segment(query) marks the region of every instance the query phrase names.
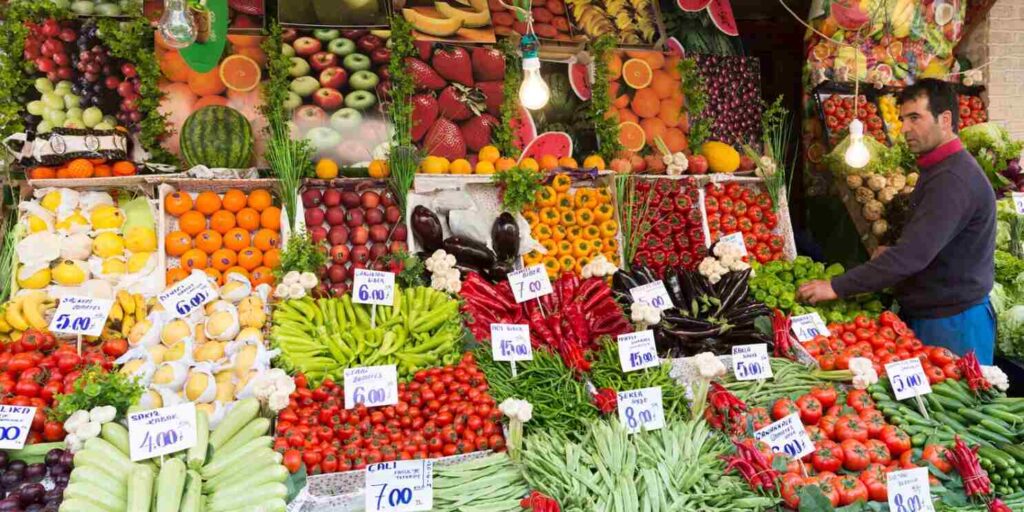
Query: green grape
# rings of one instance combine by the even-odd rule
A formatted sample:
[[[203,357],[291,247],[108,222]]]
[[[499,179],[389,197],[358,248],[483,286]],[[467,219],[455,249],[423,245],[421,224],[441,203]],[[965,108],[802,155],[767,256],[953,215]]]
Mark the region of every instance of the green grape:
[[[69,108],[66,112],[66,118],[69,120],[82,120],[83,113],[82,109],[77,107],[72,107],[74,108]]]
[[[91,127],[97,130],[110,130],[115,129],[113,125],[105,121],[103,121]]]
[[[88,108],[84,111],[82,116],[82,120],[87,127],[94,127],[98,124],[104,120],[103,114],[101,110],[94,106]]]
[[[45,120],[38,123],[36,131],[40,134],[49,133],[52,129],[52,125]]]
[[[66,120],[66,114],[61,110],[51,110],[47,115],[46,120],[53,126],[62,126]]]
[[[36,116],[40,116],[44,114],[46,107],[43,101],[39,100],[35,100],[28,103],[26,107],[29,114]]]
[[[64,105],[65,109],[78,108],[80,105],[80,99],[78,96],[68,93],[63,96]]]
[[[84,124],[81,120],[77,119],[66,119],[63,125],[64,128],[81,129],[85,128]]]
[[[48,108],[53,109],[60,110],[64,108],[64,100],[62,96],[56,93],[44,93],[42,96],[42,100]]]
[[[48,79],[44,77],[39,77],[34,82],[34,86],[38,92],[43,93],[53,92],[54,86],[52,82]]]

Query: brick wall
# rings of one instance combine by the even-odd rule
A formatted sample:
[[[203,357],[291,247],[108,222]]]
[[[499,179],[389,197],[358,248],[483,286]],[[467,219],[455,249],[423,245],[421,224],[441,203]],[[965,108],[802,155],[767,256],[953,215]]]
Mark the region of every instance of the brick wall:
[[[976,27],[968,40],[964,42],[963,52],[976,64],[984,63],[991,59],[997,59],[984,70],[984,81],[986,85],[990,119],[1005,126],[1015,138],[1024,139],[1024,0],[997,0],[984,20]]]

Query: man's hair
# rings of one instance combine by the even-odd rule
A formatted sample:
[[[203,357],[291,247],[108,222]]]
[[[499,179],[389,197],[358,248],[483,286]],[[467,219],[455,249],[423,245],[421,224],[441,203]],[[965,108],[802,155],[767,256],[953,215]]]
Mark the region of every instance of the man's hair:
[[[923,97],[927,99],[928,109],[936,119],[945,111],[950,111],[952,116],[951,123],[953,132],[958,133],[959,113],[959,107],[957,93],[953,84],[942,80],[931,78],[926,78],[904,88],[899,97],[899,103],[903,103]]]

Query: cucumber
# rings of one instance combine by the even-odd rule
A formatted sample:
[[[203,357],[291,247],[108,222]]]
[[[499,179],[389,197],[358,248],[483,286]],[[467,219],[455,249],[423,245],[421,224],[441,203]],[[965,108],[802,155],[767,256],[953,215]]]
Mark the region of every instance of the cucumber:
[[[1011,441],[1005,437],[989,430],[979,425],[974,425],[968,429],[968,432],[983,440],[988,441],[984,444],[990,445],[998,443],[1010,443]]]
[[[90,502],[98,506],[103,507],[113,512],[123,511],[126,503],[124,498],[118,498],[100,487],[83,482],[79,482],[75,484],[69,484],[64,491],[64,497],[69,498],[75,498]]]
[[[1011,439],[1015,437],[1016,433],[1007,428],[1000,422],[993,419],[987,419],[980,421],[980,425],[995,433]]]
[[[206,512],[225,512],[229,510],[249,506],[259,505],[277,499],[284,500],[287,496],[287,487],[281,483],[270,483],[257,487],[230,493],[215,493],[211,495]]]
[[[24,448],[17,450],[11,450],[7,451],[10,460],[19,460],[29,464],[44,462],[46,454],[53,449],[65,449],[66,445],[63,441],[57,442],[27,444]]]
[[[1011,463],[1007,461],[1000,451],[993,447],[984,446],[980,446],[978,450],[978,455],[986,458],[990,460],[1001,469],[1006,469],[1011,467]]]
[[[269,431],[271,423],[269,419],[260,417],[253,420],[247,424],[220,448],[217,454],[223,455],[229,453],[245,444],[255,438],[266,435]]]
[[[123,426],[115,422],[107,422],[101,426],[101,437],[122,452],[126,456],[130,456],[130,446],[128,430]]]
[[[237,401],[234,405],[212,433],[209,438],[209,445],[215,449],[226,443],[233,436],[256,417],[259,412],[259,401],[253,397]]]
[[[933,418],[938,422],[946,426],[951,427],[956,433],[967,429],[966,425],[953,418],[951,414],[947,412],[937,412],[933,414]]]
[[[156,505],[155,512],[176,512],[180,509],[181,499],[185,484],[186,470],[185,464],[180,459],[174,458],[170,458],[163,463],[157,480],[156,495]]]
[[[155,472],[151,466],[144,464],[135,464],[128,482],[127,491],[127,505],[126,512],[149,512],[152,504],[154,482],[155,478]]]
[[[69,483],[75,483],[84,482],[102,488],[117,497],[123,499],[127,497],[127,486],[122,482],[117,481],[111,478],[110,475],[93,466],[82,466],[74,469],[70,476]]]
[[[185,488],[184,495],[182,499],[180,512],[201,512],[202,486],[202,480],[200,475],[194,470],[187,470],[187,482]]]
[[[190,469],[197,470],[202,467],[206,460],[208,448],[208,442],[210,434],[208,417],[205,411],[199,410],[196,413],[196,444],[188,450],[187,459],[187,465]]]
[[[991,405],[982,407],[982,410],[991,417],[1012,425],[1020,423],[1024,420],[1020,415],[1013,413],[1001,407],[994,407]]]

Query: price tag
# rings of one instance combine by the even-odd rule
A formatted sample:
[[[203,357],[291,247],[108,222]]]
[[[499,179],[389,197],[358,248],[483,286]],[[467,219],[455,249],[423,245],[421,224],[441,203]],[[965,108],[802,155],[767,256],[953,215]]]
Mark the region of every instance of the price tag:
[[[20,449],[24,447],[35,415],[36,407],[5,405],[0,405],[0,449]]]
[[[657,352],[653,330],[645,330],[637,332],[622,334],[617,337],[620,363],[624,373],[659,366],[661,362]]]
[[[735,346],[732,347],[732,360],[733,368],[736,379],[741,381],[750,380],[758,380],[771,378],[773,374],[767,349],[767,344],[755,344]]]
[[[727,244],[736,246],[740,248],[744,256],[748,254],[742,232],[735,232],[720,237],[718,241],[719,244]]]
[[[896,399],[901,400],[920,395],[931,393],[930,383],[923,369],[920,359],[915,358],[890,363],[885,365],[885,370],[888,377]]]
[[[656,430],[664,427],[664,413],[661,387],[651,387],[627,391],[621,391],[617,393],[618,411],[618,416],[621,424],[625,425],[628,433],[635,433],[644,430]]]
[[[61,298],[49,326],[50,331],[56,333],[91,336],[100,336],[114,302],[113,300],[79,296],[66,296]]]
[[[889,511],[894,512],[933,512],[934,508],[930,492],[928,468],[923,467],[891,472],[887,473],[887,487]]]
[[[814,444],[807,434],[801,421],[798,413],[793,413],[771,424],[764,428],[754,432],[755,439],[766,442],[774,453],[783,453],[793,459],[797,459],[814,452]]]
[[[817,312],[813,312],[808,314],[791,317],[791,327],[797,339],[801,342],[809,341],[819,335],[829,337],[831,334],[825,323]]]
[[[508,274],[508,280],[513,292],[516,302],[520,303],[543,296],[547,295],[553,292],[550,279],[545,268],[541,265],[534,265]]]
[[[385,365],[368,367],[346,368],[344,373],[345,409],[351,409],[359,404],[363,404],[367,407],[394,405],[398,403],[397,369],[395,365]]]
[[[193,311],[201,307],[219,296],[217,291],[206,274],[200,271],[194,271],[191,275],[158,295],[158,299],[164,308],[176,318],[183,318],[187,316]]]
[[[529,325],[523,324],[497,324],[491,324],[491,341],[493,360],[498,361],[520,361],[533,359]]]
[[[128,414],[128,424],[130,448],[130,458],[134,462],[191,448],[197,443],[195,403],[187,402],[178,405]]]
[[[395,273],[389,272],[361,269],[356,269],[353,281],[353,293],[352,302],[360,304],[370,304],[386,306],[392,306],[394,301]]]
[[[406,512],[415,511],[427,511],[432,509],[433,501],[433,460],[400,460],[367,465],[365,476],[365,510],[370,511]]]
[[[1015,210],[1017,214],[1024,214],[1024,193],[1018,192],[1014,192],[1011,194],[1014,205]]]
[[[672,301],[662,280],[658,280],[629,290],[634,303],[641,303],[646,304],[661,311],[668,309],[672,309],[674,306]]]

